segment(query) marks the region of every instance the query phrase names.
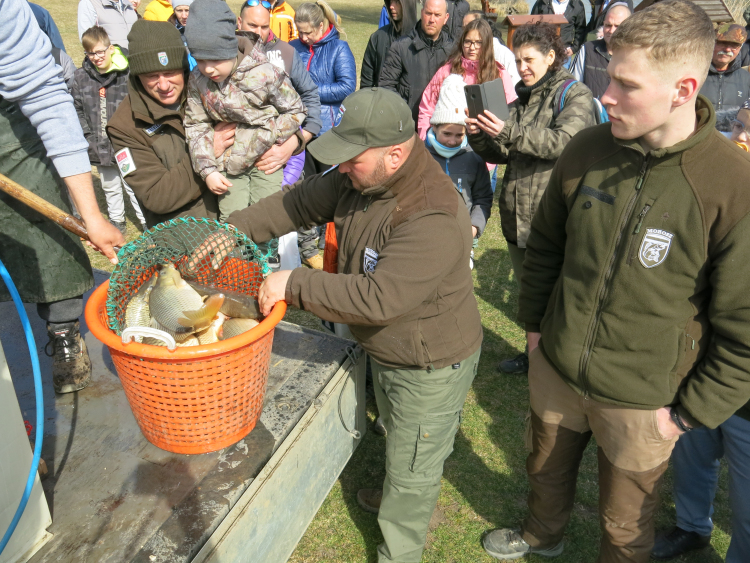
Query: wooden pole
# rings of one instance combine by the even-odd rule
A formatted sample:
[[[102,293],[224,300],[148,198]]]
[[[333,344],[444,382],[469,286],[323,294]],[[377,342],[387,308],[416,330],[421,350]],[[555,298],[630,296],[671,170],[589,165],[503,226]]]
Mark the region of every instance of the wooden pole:
[[[61,210],[44,199],[37,195],[0,173],[0,189],[17,200],[25,204],[31,208],[72,233],[84,239],[89,240],[88,234],[84,222]]]

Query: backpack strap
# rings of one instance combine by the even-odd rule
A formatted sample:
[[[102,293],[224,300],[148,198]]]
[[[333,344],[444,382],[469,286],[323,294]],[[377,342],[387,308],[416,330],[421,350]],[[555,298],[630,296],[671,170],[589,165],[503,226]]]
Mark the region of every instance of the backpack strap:
[[[565,98],[567,91],[578,81],[574,79],[568,79],[563,82],[557,90],[554,97],[553,102],[553,118],[556,118],[560,114],[564,107]]]

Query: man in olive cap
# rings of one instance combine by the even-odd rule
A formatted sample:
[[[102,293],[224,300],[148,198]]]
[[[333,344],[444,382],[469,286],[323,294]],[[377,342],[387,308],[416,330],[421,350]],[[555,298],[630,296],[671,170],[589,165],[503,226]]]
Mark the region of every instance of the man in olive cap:
[[[739,108],[750,96],[750,73],[742,69],[740,51],[747,38],[747,32],[744,27],[738,24],[723,24],[716,29],[716,41],[713,56],[707,79],[699,92],[708,98],[714,106],[717,113],[717,129],[728,132],[731,121],[736,115]]]
[[[464,401],[477,369],[483,333],[468,264],[473,241],[469,213],[455,188],[414,132],[415,128],[410,108],[397,94],[381,88],[369,88],[353,93],[342,102],[340,123],[307,147],[319,162],[338,167],[296,183],[293,189],[278,193],[229,216],[228,221],[259,243],[298,229],[334,222],[339,245],[338,274],[304,268],[270,274],[261,286],[258,297],[262,312],[267,315],[276,302],[284,301],[329,321],[346,324],[371,358],[377,405],[387,430],[386,473],[383,490],[360,490],[358,500],[364,509],[376,512],[385,541],[378,548],[378,562],[417,562],[421,559],[429,521],[437,502],[444,461],[451,452]]]

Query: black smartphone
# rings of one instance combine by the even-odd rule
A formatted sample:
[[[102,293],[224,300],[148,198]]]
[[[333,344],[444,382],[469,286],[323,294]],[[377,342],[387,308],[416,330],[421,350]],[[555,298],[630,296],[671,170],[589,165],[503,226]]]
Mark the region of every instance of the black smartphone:
[[[486,110],[491,112],[502,121],[506,121],[509,117],[509,111],[502,79],[498,79],[478,85],[468,85],[464,87],[469,115],[470,118],[475,118]]]

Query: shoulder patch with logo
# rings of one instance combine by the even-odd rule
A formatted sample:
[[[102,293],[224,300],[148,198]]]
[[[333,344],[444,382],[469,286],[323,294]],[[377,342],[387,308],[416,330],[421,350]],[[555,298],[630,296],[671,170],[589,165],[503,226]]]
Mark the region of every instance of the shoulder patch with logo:
[[[364,273],[374,273],[378,260],[378,254],[372,249],[366,246],[364,253]]]
[[[639,251],[639,259],[642,265],[646,268],[652,268],[664,262],[668,254],[674,234],[660,229],[649,228],[644,235]]]
[[[160,52],[157,54],[159,62],[162,66],[166,66],[169,62],[169,60],[166,52]]]
[[[124,177],[136,170],[137,168],[132,157],[132,155],[129,148],[125,148],[115,153],[117,165],[119,169],[121,176]]]
[[[154,135],[162,126],[163,125],[158,123],[146,128],[144,128],[144,132],[150,137]]]

